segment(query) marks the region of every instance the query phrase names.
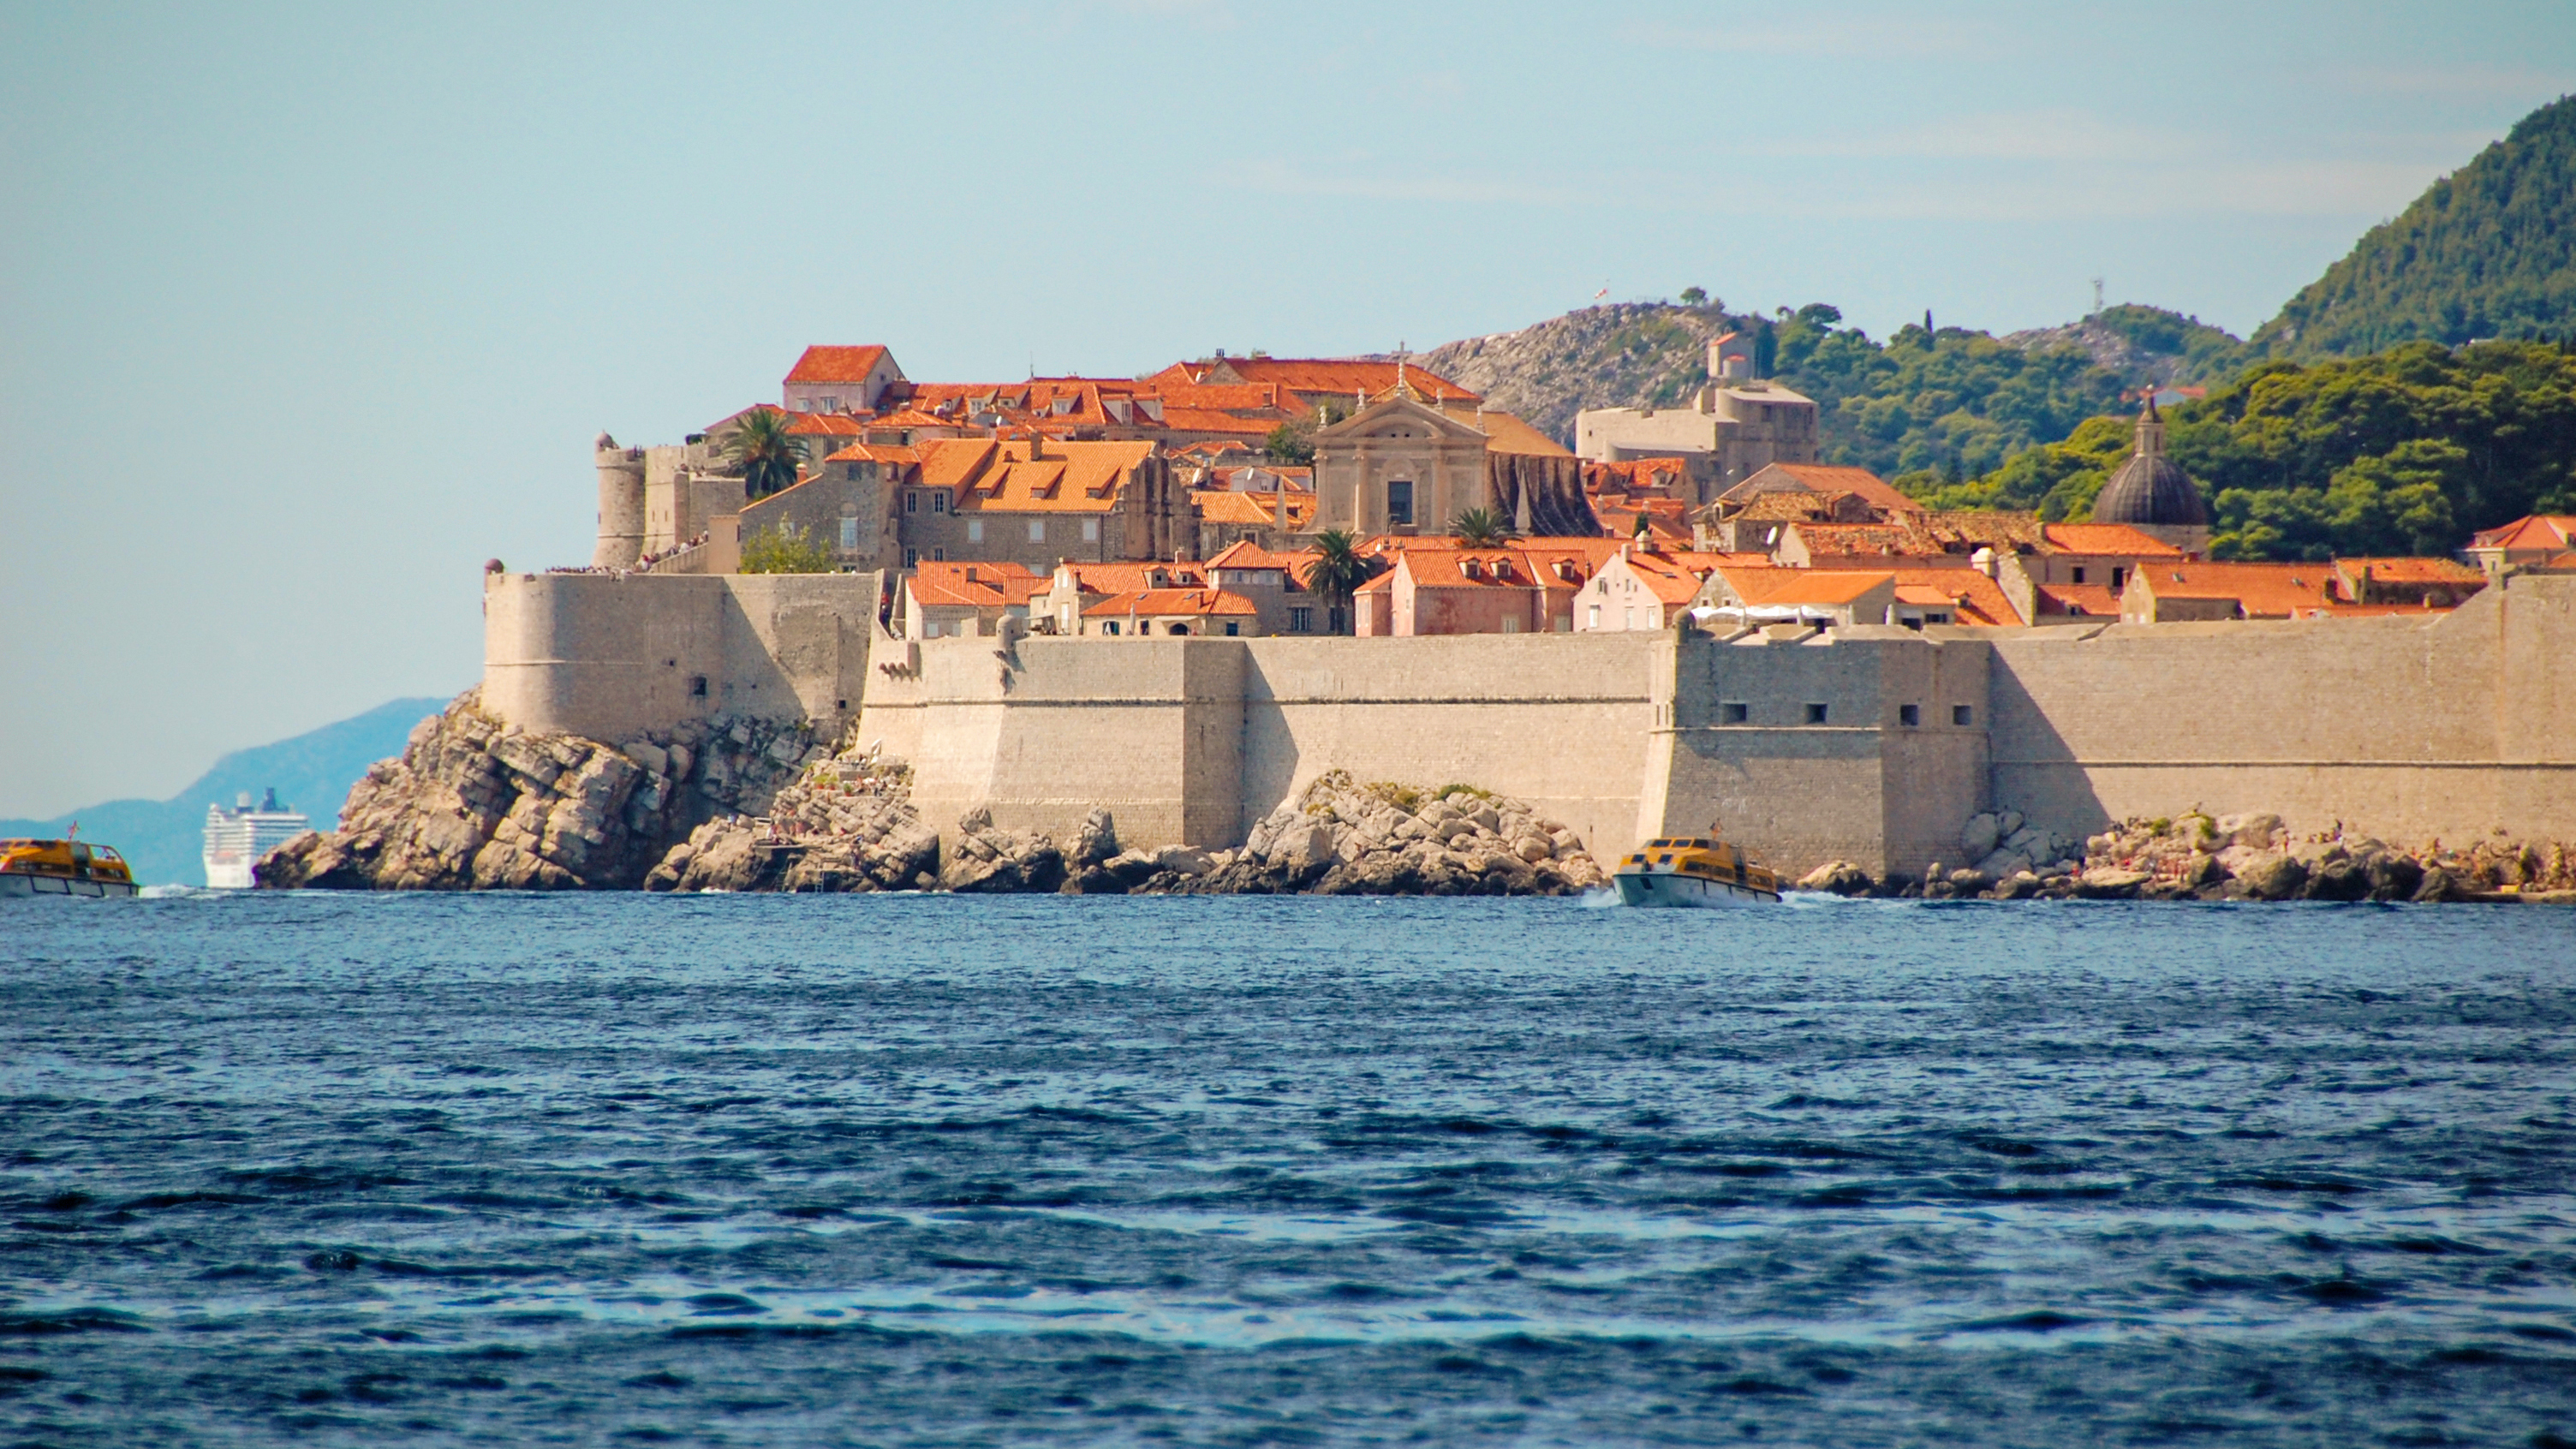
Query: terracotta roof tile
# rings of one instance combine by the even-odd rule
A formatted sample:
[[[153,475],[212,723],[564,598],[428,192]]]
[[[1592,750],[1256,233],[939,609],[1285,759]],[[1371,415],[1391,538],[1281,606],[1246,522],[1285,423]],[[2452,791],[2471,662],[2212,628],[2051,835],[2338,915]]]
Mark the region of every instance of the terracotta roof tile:
[[[793,383],[863,382],[888,353],[883,345],[858,346],[808,346],[784,380]]]
[[[1115,594],[1082,610],[1085,617],[1255,616],[1259,609],[1250,600],[1226,590],[1202,588],[1163,588]]]
[[[2064,553],[2170,558],[2181,557],[2182,551],[2127,524],[2058,523],[2042,525],[2042,540],[2049,549]]]
[[[1050,579],[1013,562],[921,561],[906,584],[915,599],[926,605],[994,607],[1024,605],[1035,595],[1045,592]]]

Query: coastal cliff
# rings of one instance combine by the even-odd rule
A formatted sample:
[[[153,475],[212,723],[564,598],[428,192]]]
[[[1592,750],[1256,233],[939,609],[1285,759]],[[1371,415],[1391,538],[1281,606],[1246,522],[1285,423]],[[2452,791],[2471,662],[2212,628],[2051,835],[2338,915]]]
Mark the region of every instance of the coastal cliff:
[[[612,745],[571,735],[523,731],[485,713],[478,687],[414,728],[402,756],[377,763],[352,789],[338,831],[308,833],[277,848],[254,867],[260,887],[350,889],[629,889],[639,887],[677,839],[718,815],[767,812],[780,787],[833,751],[804,728],[763,720],[715,720]]]

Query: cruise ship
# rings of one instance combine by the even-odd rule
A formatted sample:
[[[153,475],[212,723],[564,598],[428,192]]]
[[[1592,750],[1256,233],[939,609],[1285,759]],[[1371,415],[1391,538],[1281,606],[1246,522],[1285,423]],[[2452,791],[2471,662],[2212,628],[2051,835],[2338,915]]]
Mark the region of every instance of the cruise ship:
[[[210,804],[204,834],[203,861],[208,887],[219,889],[251,889],[254,885],[252,867],[266,852],[311,829],[306,815],[279,804],[273,786],[255,808],[248,792],[239,793],[234,809]]]

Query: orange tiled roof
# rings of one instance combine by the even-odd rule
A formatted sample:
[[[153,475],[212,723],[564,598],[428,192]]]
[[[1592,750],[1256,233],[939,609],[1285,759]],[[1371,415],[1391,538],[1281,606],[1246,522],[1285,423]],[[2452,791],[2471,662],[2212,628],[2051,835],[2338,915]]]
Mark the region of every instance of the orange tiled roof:
[[[1211,490],[1195,490],[1189,495],[1204,521],[1217,524],[1247,526],[1275,526],[1277,519],[1276,500],[1284,495],[1265,492],[1242,492]],[[1284,494],[1291,529],[1311,519],[1316,508],[1316,497],[1310,492],[1290,491]]]
[[[1219,433],[1248,438],[1265,437],[1279,425],[1276,421],[1241,418],[1230,412],[1216,409],[1167,405],[1163,410],[1163,417],[1158,423],[1140,413],[1132,426],[1158,428],[1171,432]]]
[[[1039,458],[1032,459],[1028,440],[934,439],[917,445],[923,456],[921,485],[956,489],[956,512],[1107,512],[1117,506],[1123,484],[1154,450],[1152,441],[1096,442],[1047,442]]]
[[[1946,551],[1937,543],[1907,527],[1896,524],[1842,524],[1799,522],[1789,524],[1811,555],[1842,556],[1880,554],[1892,557],[1938,555]]]
[[[1082,610],[1085,617],[1256,616],[1259,610],[1251,601],[1227,590],[1203,588],[1163,588],[1115,594]]]
[[[2330,611],[2334,602],[2326,587],[2332,575],[2331,565],[2320,563],[2159,563],[2140,567],[2131,578],[2159,598],[2235,599],[2246,617],[2294,617],[2302,613]]]
[[[2484,584],[2486,576],[2483,571],[2448,558],[2432,557],[2385,557],[2381,558],[2339,558],[2332,561],[2337,569],[2356,579],[2366,567],[2376,583]]]
[[[1231,544],[1204,562],[1206,569],[1275,570],[1294,572],[1301,578],[1317,557],[1315,551],[1280,552],[1265,549],[1247,539]]]
[[[1813,491],[1826,494],[1839,493],[1857,494],[1874,507],[1895,514],[1925,512],[1924,505],[1888,485],[1868,469],[1837,465],[1774,463],[1760,472],[1776,468]]]
[[[1348,396],[1365,391],[1371,398],[1397,385],[1399,374],[1398,363],[1349,359],[1228,358],[1216,365],[1229,370],[1245,384],[1274,383],[1300,394],[1327,394]],[[1402,366],[1402,380],[1417,396],[1436,403],[1457,400],[1475,403],[1477,395],[1410,362]]]
[[[1487,434],[1489,452],[1513,455],[1572,457],[1570,451],[1514,414],[1480,407],[1471,400],[1442,402],[1439,410],[1455,421],[1465,423]]]
[[[1891,571],[1853,571],[1763,567],[1740,568],[1729,566],[1718,569],[1730,591],[1747,606],[1848,605],[1894,577]]]
[[[2043,615],[2116,619],[2121,613],[2121,597],[2105,585],[2089,584],[2035,584],[2037,602]]]
[[[2469,548],[2503,548],[2514,551],[2541,549],[2556,551],[2576,544],[2576,515],[2531,515],[2494,528],[2480,531],[2471,538]]]
[[[824,461],[869,461],[910,466],[918,466],[921,455],[916,447],[861,442],[845,446],[828,455]]]
[[[920,562],[907,584],[914,599],[925,605],[996,607],[1027,604],[1034,595],[1045,592],[1050,579],[1013,562],[924,561]]]
[[[2041,525],[2042,542],[2052,550],[2064,553],[2170,558],[2182,556],[2182,551],[2127,524],[2062,523]]]
[[[1962,624],[2007,627],[2017,627],[2026,623],[1998,583],[1977,569],[1948,567],[1924,568],[1896,568],[1888,572],[1899,588],[1930,592],[1956,606]],[[2108,612],[2115,618],[2119,609],[2114,599]]]
[[[785,430],[791,435],[856,437],[862,434],[862,425],[858,419],[842,414],[802,414]]]
[[[808,346],[784,380],[793,383],[864,382],[887,353],[886,347],[879,345],[858,346]]]
[[[1194,561],[1164,562],[1088,562],[1068,561],[1062,566],[1072,571],[1078,591],[1087,594],[1125,594],[1177,587],[1206,587],[1205,565]]]

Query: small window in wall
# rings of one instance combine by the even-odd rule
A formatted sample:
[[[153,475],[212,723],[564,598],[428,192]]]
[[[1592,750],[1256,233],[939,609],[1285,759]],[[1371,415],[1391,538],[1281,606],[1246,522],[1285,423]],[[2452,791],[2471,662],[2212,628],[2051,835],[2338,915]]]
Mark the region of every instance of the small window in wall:
[[[858,527],[859,521],[854,515],[840,519],[840,548],[845,551],[855,551],[858,547]]]
[[[1573,628],[1573,620],[1571,614],[1555,616],[1554,622],[1554,631],[1560,633],[1571,633]]]
[[[1900,725],[1906,727],[1917,727],[1920,722],[1920,710],[1918,705],[1912,704],[1900,705],[1899,716]]]
[[[1597,631],[1601,626],[1601,606],[1597,604],[1588,605],[1586,630]]]
[[[905,493],[904,506],[906,514],[917,514],[920,510],[920,494],[916,491],[909,490]]]
[[[2087,570],[2085,566],[2077,565],[2071,567],[2070,576],[2070,582],[2076,585],[2084,585],[2087,580]]]
[[[1100,520],[1096,519],[1084,519],[1082,527],[1082,539],[1087,542],[1097,542],[1100,537]]]
[[[1822,725],[1828,721],[1828,706],[1824,703],[1811,703],[1805,704],[1805,722],[1810,725]]]
[[[934,546],[931,552],[933,561],[945,561],[946,557],[944,547],[940,547]]]
[[[933,490],[930,495],[931,505],[931,513],[936,514],[945,514],[948,510],[948,496],[944,490]]]
[[[2114,592],[2123,590],[2128,570],[2124,567],[2114,567],[2111,571],[2111,578],[2110,587]]]
[[[1744,724],[1749,722],[1749,704],[1744,702],[1723,702],[1721,706],[1721,721],[1726,724]]]
[[[1414,484],[1409,481],[1398,480],[1387,483],[1387,519],[1390,525],[1411,525],[1414,521]]]
[[[708,682],[705,676],[692,676],[690,680],[689,695],[693,698],[705,698],[708,693]]]
[[[927,620],[924,624],[921,637],[925,639],[934,639],[939,637],[939,626],[937,620]]]
[[[1120,624],[1116,621],[1105,621],[1103,627],[1105,634],[1116,637],[1120,632]]]
[[[1313,631],[1313,610],[1309,607],[1295,607],[1288,610],[1288,631],[1294,633],[1308,633]]]
[[[1501,625],[1500,632],[1504,634],[1516,634],[1521,632],[1521,620],[1514,617],[1505,617],[1500,621]]]
[[[1046,536],[1046,526],[1043,519],[1031,519],[1028,525],[1028,531],[1029,541],[1033,543],[1044,543]]]
[[[903,551],[903,560],[905,567],[910,568],[916,566],[918,562],[918,549],[911,547],[906,547]]]
[[[980,518],[967,522],[967,538],[969,542],[982,542],[984,538],[984,524]]]
[[[1224,625],[1225,636],[1234,637],[1239,636],[1239,623],[1230,621]]]
[[[1973,711],[1970,705],[1961,704],[1952,706],[1951,714],[1953,726],[1968,727],[1973,724]]]

